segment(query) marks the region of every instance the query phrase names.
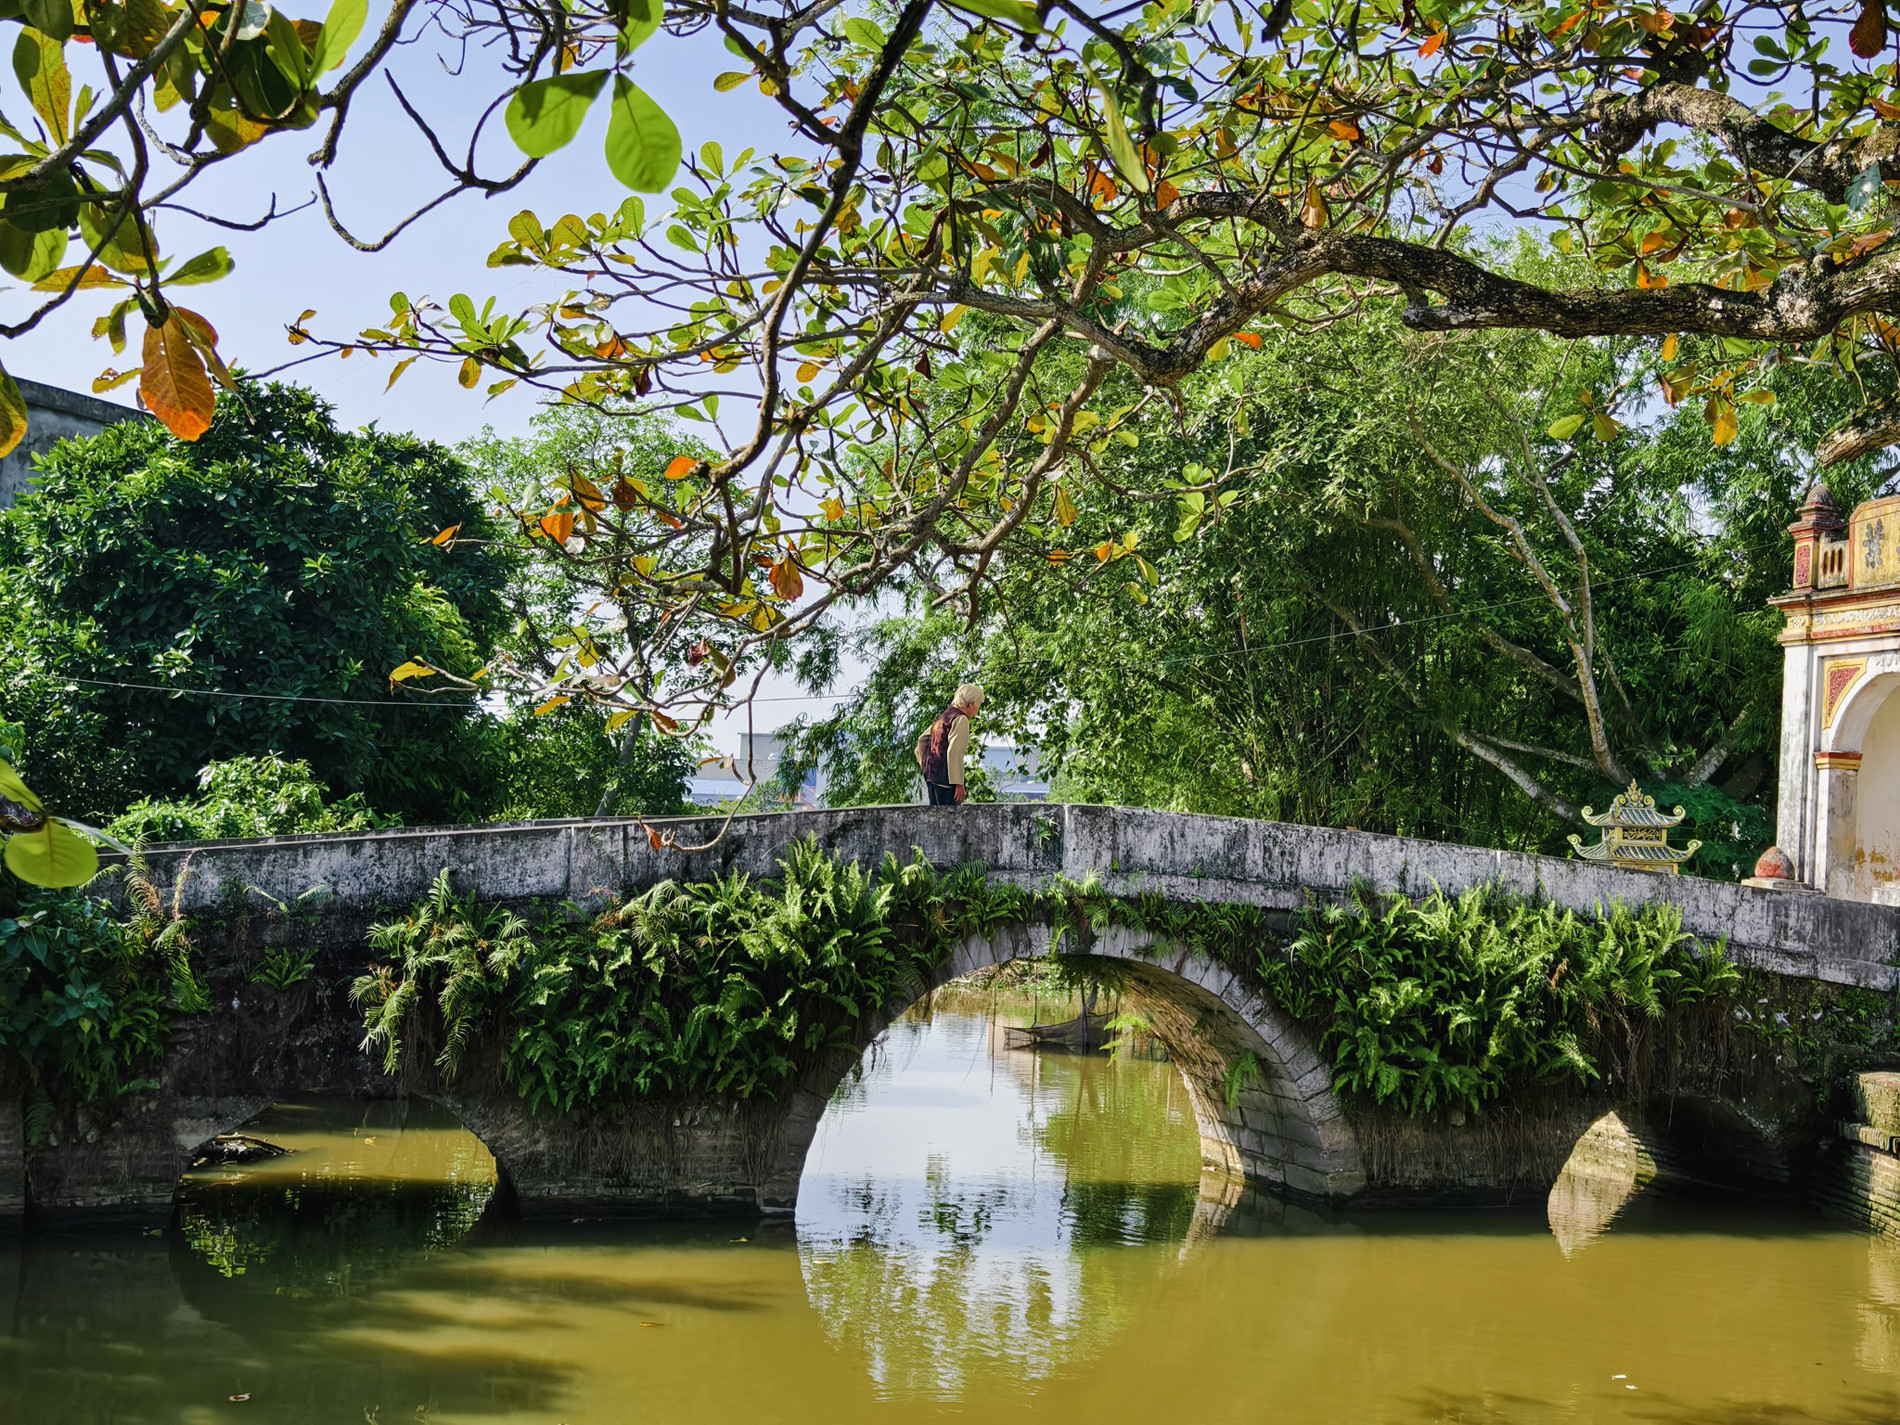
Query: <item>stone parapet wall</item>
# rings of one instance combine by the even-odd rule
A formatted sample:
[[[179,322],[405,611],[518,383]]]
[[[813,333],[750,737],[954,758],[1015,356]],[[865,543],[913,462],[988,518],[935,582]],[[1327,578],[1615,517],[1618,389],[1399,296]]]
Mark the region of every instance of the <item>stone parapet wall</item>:
[[[1345,896],[1355,884],[1422,893],[1437,885],[1452,893],[1488,883],[1588,913],[1607,902],[1667,902],[1680,907],[1686,929],[1703,938],[1726,937],[1738,962],[1774,973],[1886,991],[1900,987],[1900,908],[1624,870],[1573,860],[1325,828],[1124,808],[1013,804],[934,809],[904,806],[743,816],[724,829],[719,817],[654,823],[686,845],[717,843],[698,853],[651,849],[645,827],[630,821],[566,821],[205,843],[189,848],[154,848],[147,856],[162,890],[184,873],[183,907],[200,914],[263,904],[251,889],[285,902],[320,884],[334,895],[317,921],[298,933],[332,943],[359,942],[369,921],[419,899],[445,867],[457,889],[500,902],[570,899],[584,904],[669,879],[704,879],[736,872],[768,876],[791,841],[812,834],[826,850],[867,865],[918,848],[937,866],[984,863],[997,878],[1021,884],[1095,877],[1116,892],[1152,891],[1182,901],[1247,903],[1285,911]]]

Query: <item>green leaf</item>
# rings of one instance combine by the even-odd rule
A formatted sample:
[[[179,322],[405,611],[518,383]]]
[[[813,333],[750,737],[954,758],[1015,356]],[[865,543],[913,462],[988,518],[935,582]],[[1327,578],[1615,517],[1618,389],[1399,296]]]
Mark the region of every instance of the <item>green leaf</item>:
[[[19,445],[27,429],[28,416],[22,392],[12,375],[0,367],[0,458],[10,453]],[[0,764],[0,792],[4,792],[9,776],[16,784],[18,780],[4,764]],[[6,793],[15,800],[23,800],[15,793]],[[21,783],[18,790],[26,790]],[[37,800],[29,804],[37,806]]]
[[[1040,31],[1034,6],[1017,0],[948,0],[954,7],[981,16],[1003,21],[1026,33],[1036,33]]]
[[[721,73],[714,81],[714,88],[719,92],[729,92],[743,84],[752,77],[752,71],[731,71]]]
[[[275,69],[299,93],[311,87],[318,73],[294,23],[284,11],[272,8],[267,25],[265,40],[266,51]]]
[[[1117,170],[1126,181],[1139,192],[1146,193],[1151,189],[1145,164],[1122,119],[1118,104],[1109,86],[1097,79],[1096,85],[1103,99],[1108,143],[1111,158]]]
[[[69,136],[68,122],[71,109],[71,79],[59,41],[33,29],[23,28],[15,46],[13,58],[14,71],[33,108],[45,125],[54,145],[63,145]],[[71,34],[71,15],[68,7],[66,34]]]
[[[216,280],[229,274],[234,269],[234,261],[226,249],[220,246],[199,254],[184,263],[164,279],[167,285],[190,285]]]
[[[606,69],[557,75],[523,84],[510,101],[504,115],[507,130],[523,153],[533,157],[546,157],[572,140],[581,126],[589,107],[601,90],[609,73]]]
[[[619,35],[619,53],[623,57],[653,35],[660,27],[663,17],[663,0],[627,0],[629,17]]]
[[[1851,213],[1860,214],[1884,189],[1879,160],[1872,161],[1853,179],[1846,192],[1847,205]]]
[[[43,804],[7,762],[0,762],[0,795],[32,810],[43,810]],[[17,393],[17,386],[1,371],[0,378]],[[19,412],[24,422],[24,408],[22,404]]]
[[[64,228],[51,227],[36,233],[25,232],[9,223],[0,220],[0,268],[32,284],[58,269],[67,247],[67,237]]]
[[[367,0],[334,0],[316,45],[313,62],[316,73],[325,73],[340,66],[363,27],[367,16]]]
[[[622,183],[638,192],[661,192],[670,183],[678,169],[682,152],[681,136],[671,119],[650,96],[623,76],[617,76],[606,143],[606,156],[609,168]]]
[[[77,887],[89,881],[98,873],[98,854],[94,844],[56,820],[50,819],[37,831],[13,834],[7,841],[4,856],[5,865],[16,877],[31,884],[54,888]]]
[[[1580,430],[1586,419],[1585,414],[1576,414],[1559,419],[1549,427],[1548,433],[1551,438],[1558,440],[1568,440]]]
[[[62,42],[74,34],[74,14],[70,0],[20,0],[19,10],[28,24],[55,42]]]
[[[883,29],[869,19],[853,18],[845,21],[840,28],[844,38],[868,50],[880,51],[887,41],[887,36]]]

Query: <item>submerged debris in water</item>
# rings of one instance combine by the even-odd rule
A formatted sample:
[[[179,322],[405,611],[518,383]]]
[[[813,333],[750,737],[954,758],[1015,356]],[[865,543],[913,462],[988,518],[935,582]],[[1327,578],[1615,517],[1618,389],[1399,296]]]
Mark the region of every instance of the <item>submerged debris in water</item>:
[[[253,1163],[286,1156],[293,1151],[248,1134],[234,1133],[218,1136],[200,1148],[192,1163],[193,1169],[246,1165]]]

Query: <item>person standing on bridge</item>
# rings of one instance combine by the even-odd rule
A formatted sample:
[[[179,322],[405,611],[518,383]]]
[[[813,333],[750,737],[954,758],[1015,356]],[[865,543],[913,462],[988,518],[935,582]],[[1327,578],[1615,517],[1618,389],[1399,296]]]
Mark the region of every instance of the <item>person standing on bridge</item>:
[[[930,725],[919,738],[915,748],[915,755],[926,784],[928,803],[933,806],[962,804],[966,799],[964,764],[970,741],[972,720],[983,702],[983,688],[977,683],[965,683],[958,688],[951,704]]]

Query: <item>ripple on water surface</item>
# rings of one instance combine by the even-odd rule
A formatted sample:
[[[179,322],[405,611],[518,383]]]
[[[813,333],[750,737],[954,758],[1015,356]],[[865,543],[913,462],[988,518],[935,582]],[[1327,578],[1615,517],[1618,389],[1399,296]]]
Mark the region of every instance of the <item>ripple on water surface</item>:
[[[895,1026],[858,1080],[842,1089],[812,1151],[796,1225],[708,1224],[682,1229],[522,1228],[485,1217],[494,1164],[477,1140],[427,1106],[304,1104],[281,1109],[249,1130],[298,1151],[252,1168],[193,1175],[167,1235],[39,1235],[0,1250],[0,1422],[51,1425],[459,1421],[517,1425],[615,1425],[631,1421],[896,1421],[952,1416],[1081,1420],[1803,1423],[1900,1420],[1900,1249],[1790,1210],[1642,1197],[1560,1245],[1539,1205],[1523,1212],[1322,1218],[1200,1181],[1198,1141],[1184,1087],[1169,1066],[1005,1050],[980,997],[951,997]]]

